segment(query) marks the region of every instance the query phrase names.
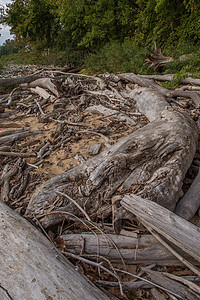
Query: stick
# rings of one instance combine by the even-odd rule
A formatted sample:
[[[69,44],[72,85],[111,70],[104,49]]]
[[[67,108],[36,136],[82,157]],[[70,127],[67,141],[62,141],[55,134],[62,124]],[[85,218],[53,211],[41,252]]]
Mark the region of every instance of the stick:
[[[59,191],[55,191],[56,193],[65,197],[69,200],[75,205],[76,205],[78,209],[82,212],[88,221],[92,222],[92,221],[88,215],[84,210],[76,201],[66,194]]]

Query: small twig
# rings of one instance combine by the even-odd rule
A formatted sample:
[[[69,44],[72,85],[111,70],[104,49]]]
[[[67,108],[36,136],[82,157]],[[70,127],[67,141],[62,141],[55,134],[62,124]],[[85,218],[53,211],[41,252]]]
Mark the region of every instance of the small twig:
[[[66,255],[84,262],[94,266],[98,268],[100,268],[116,278],[117,279],[118,279],[116,275],[108,269],[103,266],[102,265],[101,263],[97,263],[84,258],[68,252],[65,252]],[[151,281],[133,274],[126,271],[125,271],[115,268],[115,271],[117,271],[128,275],[134,277],[147,283],[152,285],[153,286],[157,287],[179,298],[180,299],[184,299],[181,296],[159,285],[152,282]]]
[[[12,97],[15,91],[21,89],[20,87],[16,87],[18,88],[14,88],[10,94],[9,94],[7,106],[10,106],[12,102]]]
[[[169,293],[179,298],[180,299],[184,299],[181,296],[161,286],[155,283],[151,282],[151,281],[139,276],[126,271],[125,271],[115,268],[116,271],[126,274],[135,278],[139,279],[152,285],[163,290],[164,291]]]
[[[55,191],[56,193],[65,197],[73,203],[84,215],[87,219],[88,221],[92,222],[90,218],[83,208],[79,205],[76,201],[66,194],[59,191]]]
[[[117,275],[105,267],[101,265],[103,264],[101,263],[99,263],[91,261],[80,256],[78,256],[68,252],[64,252],[65,255],[81,261],[85,263],[89,264],[105,271],[117,279],[119,283],[121,295],[127,300],[128,300],[127,296],[123,293],[123,288],[120,280],[119,279],[118,275]]]
[[[37,99],[34,99],[34,100],[36,103],[39,109],[41,114],[45,115],[44,111],[43,111],[41,106],[39,102],[38,103]]]
[[[79,126],[88,127],[88,125],[84,123],[78,122],[80,123],[76,122],[78,123],[68,121],[64,120],[66,121],[57,120],[50,117],[49,119],[55,122],[74,126]]]
[[[31,167],[36,168],[38,169],[39,167],[33,164],[27,163],[27,165]]]
[[[98,135],[108,142],[108,143],[112,142],[109,138],[102,134],[101,133],[88,130],[84,130],[76,132],[79,134],[80,133],[86,133],[91,134]]]

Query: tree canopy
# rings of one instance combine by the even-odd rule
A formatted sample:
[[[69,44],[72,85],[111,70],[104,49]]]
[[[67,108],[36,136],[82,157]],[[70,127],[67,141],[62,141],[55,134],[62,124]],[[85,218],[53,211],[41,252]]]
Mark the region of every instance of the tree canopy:
[[[18,44],[29,45],[33,46],[37,49],[56,49],[59,51],[68,51],[68,53],[94,53],[114,43],[115,47],[127,42],[132,45],[145,48],[151,46],[156,42],[160,45],[170,48],[172,47],[177,48],[181,45],[185,47],[199,47],[200,33],[200,2],[196,0],[90,0],[14,0],[8,5],[7,10],[6,22],[11,28],[11,32],[15,34]],[[125,52],[129,52],[128,47]]]

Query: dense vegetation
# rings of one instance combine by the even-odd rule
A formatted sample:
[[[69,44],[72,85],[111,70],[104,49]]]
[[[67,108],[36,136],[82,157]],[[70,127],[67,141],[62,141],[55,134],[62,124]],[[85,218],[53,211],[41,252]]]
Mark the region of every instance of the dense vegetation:
[[[16,36],[12,51],[6,43],[0,49],[1,62],[4,63],[8,60],[20,60],[21,55],[11,54],[16,49],[22,48],[24,52],[23,59],[31,63],[54,63],[62,65],[67,64],[84,66],[88,72],[122,71],[126,72],[130,71],[144,73],[150,70],[144,63],[147,47],[152,47],[155,42],[162,47],[165,54],[176,57],[182,54],[195,53],[186,61],[174,60],[166,69],[172,73],[175,67],[178,71],[189,71],[198,72],[200,67],[198,50],[200,46],[200,0],[56,0],[14,0],[8,5],[6,23],[11,26],[12,32]],[[6,59],[2,54],[10,54]]]

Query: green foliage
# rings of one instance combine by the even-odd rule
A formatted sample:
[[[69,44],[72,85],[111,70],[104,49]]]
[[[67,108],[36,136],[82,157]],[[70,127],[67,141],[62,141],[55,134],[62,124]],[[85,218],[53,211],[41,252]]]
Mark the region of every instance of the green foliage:
[[[56,39],[58,32],[60,28],[59,20],[56,19],[57,15],[57,6],[54,1],[48,0],[16,0],[7,6],[9,7],[6,20],[7,24],[11,26],[11,31],[16,35],[16,39],[20,42],[23,40],[33,43],[41,48],[47,47],[51,47]]]
[[[19,47],[17,47],[14,40],[6,40],[2,46],[0,46],[0,59],[1,57],[1,56],[6,55],[8,55],[12,53],[17,53],[19,49]]]
[[[190,73],[196,73],[200,72],[200,52],[199,50],[197,51],[183,56],[182,59],[176,59],[166,65],[165,73],[175,73],[180,72],[185,73],[183,72]]]
[[[144,65],[144,61],[146,53],[145,49],[143,47],[142,49],[136,46],[129,42],[121,43],[117,42],[113,42],[105,46],[95,54],[90,55],[87,59],[85,63],[85,68],[87,73],[103,73],[108,71],[113,73],[120,72],[131,72],[143,74],[151,72],[148,65]]]
[[[179,87],[181,84],[181,80],[186,78],[187,76],[188,78],[188,73],[183,70],[185,69],[181,70],[180,72],[175,73],[171,81],[167,82],[163,82],[162,85],[162,86],[167,87]]]
[[[144,62],[147,46],[152,46],[156,40],[159,46],[164,45],[165,54],[176,58],[166,66],[165,72],[175,73],[180,72],[198,72],[200,58],[197,50],[200,46],[200,0],[194,0],[81,0],[14,0],[8,6],[6,21],[11,27],[12,31],[16,36],[16,40],[22,45],[32,49],[32,53],[24,52],[23,57],[8,48],[8,44],[2,51],[0,47],[1,65],[10,61],[36,63],[54,63],[62,65],[66,64],[78,66],[82,66],[86,58],[85,65],[87,72],[93,72],[100,73],[108,71],[113,72],[126,72],[149,73],[150,69]],[[177,58],[182,54],[189,54],[194,53],[183,61]],[[10,54],[6,59],[5,54]]]
[[[122,1],[118,0],[101,0],[97,1],[93,0],[64,0],[60,2],[60,7],[59,11],[61,23],[63,24],[63,30],[72,42],[74,46],[92,49],[99,49],[107,43],[113,40],[123,41],[127,37],[134,33],[134,16],[136,11],[136,7],[135,1],[126,0]]]

